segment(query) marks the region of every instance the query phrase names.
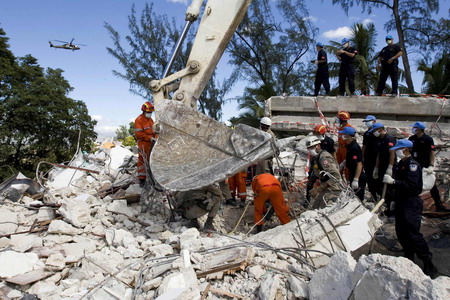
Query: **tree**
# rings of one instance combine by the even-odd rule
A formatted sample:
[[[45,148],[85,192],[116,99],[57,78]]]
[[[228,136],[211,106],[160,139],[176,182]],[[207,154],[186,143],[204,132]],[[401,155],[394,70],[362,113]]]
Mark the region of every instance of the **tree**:
[[[6,77],[2,75],[2,88],[0,92],[0,161],[30,176],[34,175],[34,171],[38,162],[44,160],[55,162],[65,162],[77,151],[77,142],[80,129],[81,133],[80,146],[87,150],[96,136],[94,129],[95,122],[90,117],[84,102],[68,98],[67,94],[73,89],[62,75],[63,70],[49,68],[45,70],[39,66],[37,59],[29,55],[11,60],[13,56],[9,55],[10,68]],[[2,56],[9,51],[7,44],[1,42],[6,40],[4,32],[0,30],[0,52]],[[5,173],[0,173],[0,177],[6,176]]]
[[[131,34],[125,37],[129,51],[126,50],[122,44],[120,34],[109,24],[105,22],[105,26],[113,42],[114,48],[107,47],[107,51],[118,60],[124,69],[123,73],[113,69],[113,74],[129,82],[130,84],[130,92],[140,96],[147,100],[152,99],[152,95],[149,85],[150,81],[156,79],[161,79],[162,74],[168,62],[172,51],[181,33],[181,30],[173,18],[170,22],[167,15],[157,15],[153,9],[153,4],[146,4],[139,18],[133,4],[128,20],[128,27]],[[224,102],[224,96],[228,92],[231,85],[227,82],[221,85],[215,80],[215,74],[213,74],[209,83],[198,100],[199,108],[202,112],[217,120],[221,118],[221,108]],[[176,59],[172,69],[176,71],[183,69],[186,65],[194,34],[189,34],[185,43]]]
[[[434,63],[430,67],[427,63],[425,59],[421,60],[418,66],[418,70],[424,72],[422,92],[427,94],[431,94],[448,95],[450,92],[450,55],[446,52],[440,57],[436,59]]]
[[[120,125],[118,129],[117,128],[115,132],[117,140],[122,140],[126,138],[126,137],[130,135],[129,133],[129,129],[124,125]]]
[[[124,125],[120,125],[118,129],[115,131],[117,140],[119,140],[125,146],[135,146],[136,142],[134,136],[134,122],[130,122],[128,128]]]
[[[392,14],[392,19],[385,24],[386,30],[396,30],[399,38],[399,43],[403,50],[402,60],[404,65],[405,79],[410,93],[414,93],[414,87],[411,75],[411,70],[408,55],[411,51],[408,50],[408,46],[418,46],[421,42],[420,37],[416,34],[417,30],[412,30],[413,28],[412,24],[417,22],[421,19],[420,23],[432,25],[432,14],[438,12],[439,8],[439,0],[332,0],[332,4],[340,4],[343,9],[348,13],[348,9],[354,5],[361,5],[364,11],[371,13],[373,8],[387,8]]]

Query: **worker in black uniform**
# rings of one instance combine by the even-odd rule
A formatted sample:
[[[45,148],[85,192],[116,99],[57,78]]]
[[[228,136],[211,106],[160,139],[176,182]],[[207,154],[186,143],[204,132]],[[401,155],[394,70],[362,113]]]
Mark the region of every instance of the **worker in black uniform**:
[[[346,80],[348,80],[350,95],[354,95],[355,89],[354,79],[355,75],[353,64],[357,53],[357,50],[350,46],[350,42],[346,37],[342,41],[343,49],[336,51],[337,58],[341,61],[340,69],[339,74],[339,95],[344,96],[346,90],[345,86]]]
[[[423,208],[423,202],[419,195],[422,191],[422,171],[419,163],[414,160],[411,155],[413,143],[406,139],[398,140],[394,147],[389,149],[395,151],[400,160],[395,169],[394,178],[386,173],[383,178],[383,182],[394,187],[395,193],[395,227],[397,237],[403,249],[405,257],[414,262],[415,253],[423,262],[423,270],[426,275],[432,275],[437,271],[432,262],[432,254],[423,236],[420,232],[421,220],[421,216]]]
[[[324,86],[326,95],[328,95],[330,91],[329,76],[327,60],[327,55],[323,48],[323,44],[319,42],[316,44],[316,48],[318,52],[317,60],[313,60],[312,63],[316,64],[318,68],[317,68],[315,80],[315,87],[314,96],[318,96],[318,94],[320,90],[321,85],[323,85]]]
[[[432,174],[434,172],[435,156],[435,148],[434,141],[432,137],[424,133],[426,127],[423,122],[417,122],[409,126],[413,127],[412,130],[413,135],[408,138],[413,142],[413,147],[412,156],[428,174]],[[450,211],[450,209],[447,208],[442,204],[440,194],[435,183],[430,192],[430,193],[435,203],[436,209],[438,211]]]
[[[376,138],[370,130],[377,121],[376,117],[372,115],[367,115],[363,121],[364,125],[367,129],[364,133],[363,138],[363,144],[362,148],[363,158],[363,163],[364,171],[366,175],[367,179],[367,183],[368,189],[372,196],[375,201],[378,199],[376,195],[377,191],[377,186],[376,182],[373,178],[373,173],[375,166],[378,153],[378,138]]]
[[[377,194],[381,196],[382,195],[383,187],[384,186],[382,180],[385,174],[392,176],[393,172],[393,168],[395,161],[395,151],[389,149],[395,146],[396,140],[394,137],[387,133],[386,129],[382,123],[376,122],[378,123],[373,124],[370,130],[377,139],[378,137],[378,146],[377,151],[378,153],[376,161],[374,170],[372,174],[377,186]],[[393,212],[390,205],[392,201],[393,197],[393,193],[392,188],[388,187],[386,192],[385,199],[387,209],[384,213],[388,216],[392,216]]]
[[[367,179],[365,173],[363,169],[363,157],[361,148],[357,142],[355,137],[356,133],[356,129],[352,127],[346,127],[338,133],[342,134],[342,139],[346,142],[347,146],[346,158],[344,162],[349,172],[349,182],[351,182],[351,188],[355,191],[355,195],[361,200],[364,200],[364,193]]]
[[[313,134],[315,136],[320,140],[321,149],[326,151],[332,155],[335,161],[336,159],[336,149],[334,145],[335,144],[334,140],[330,137],[326,135],[327,129],[326,125],[319,124],[315,126]],[[308,176],[308,180],[306,188],[306,197],[309,202],[310,198],[309,192],[314,186],[315,182],[319,179],[313,171],[314,157],[310,157],[310,166]]]
[[[392,85],[392,94],[397,96],[398,90],[398,58],[403,55],[403,50],[398,44],[394,44],[393,36],[389,35],[386,38],[386,42],[388,45],[382,49],[378,56],[377,70],[381,69],[378,86],[376,92],[376,96],[381,96],[385,88],[385,84],[388,77],[388,75],[391,79]]]

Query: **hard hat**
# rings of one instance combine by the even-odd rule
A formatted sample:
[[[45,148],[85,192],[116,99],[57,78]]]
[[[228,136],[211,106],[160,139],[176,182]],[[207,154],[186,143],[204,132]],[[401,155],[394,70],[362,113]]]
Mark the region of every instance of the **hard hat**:
[[[270,127],[272,124],[272,123],[271,119],[267,117],[263,117],[260,121],[261,124],[265,125]]]
[[[315,126],[314,131],[315,132],[316,132],[323,135],[324,134],[326,133],[327,129],[325,125],[319,124]]]
[[[342,46],[343,45],[348,42],[350,41],[346,38],[343,38],[341,42]]]
[[[306,147],[309,148],[317,145],[321,143],[320,139],[318,137],[314,136],[309,136],[307,137],[306,138]]]
[[[229,121],[225,121],[224,124],[229,127],[233,126],[231,125],[233,124]]]
[[[321,42],[317,42],[316,45],[316,46],[321,47],[323,48],[323,44]]]
[[[373,131],[384,127],[384,124],[383,124],[379,122],[375,123],[374,123],[370,129],[369,128],[368,132],[373,132]]]
[[[372,115],[367,115],[365,119],[364,118],[363,122],[370,121],[376,121],[376,117]]]
[[[345,121],[350,119],[350,114],[346,111],[339,111],[337,115],[337,116],[341,121]]]
[[[356,129],[352,127],[348,126],[343,129],[343,130],[337,132],[341,134],[346,134],[352,136],[354,136],[356,132]]]
[[[401,139],[397,141],[394,147],[388,149],[391,150],[396,150],[402,148],[413,148],[413,142],[407,139]]]
[[[387,35],[386,38],[386,40],[393,40],[393,36],[391,35]]]
[[[148,101],[147,101],[142,105],[141,110],[145,112],[153,112],[154,110],[154,105]]]
[[[414,127],[424,130],[426,127],[425,123],[421,122],[417,122],[408,126],[413,127]]]

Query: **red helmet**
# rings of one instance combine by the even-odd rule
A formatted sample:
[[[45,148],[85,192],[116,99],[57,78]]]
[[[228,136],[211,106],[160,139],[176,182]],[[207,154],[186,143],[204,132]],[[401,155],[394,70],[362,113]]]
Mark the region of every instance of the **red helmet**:
[[[337,116],[340,120],[345,121],[350,119],[350,114],[346,111],[339,111],[337,115]]]
[[[154,111],[154,105],[148,101],[147,101],[142,105],[141,110],[144,112],[148,112],[150,113]]]
[[[314,131],[315,132],[316,132],[322,135],[326,133],[327,131],[327,129],[325,125],[319,124],[315,126]]]

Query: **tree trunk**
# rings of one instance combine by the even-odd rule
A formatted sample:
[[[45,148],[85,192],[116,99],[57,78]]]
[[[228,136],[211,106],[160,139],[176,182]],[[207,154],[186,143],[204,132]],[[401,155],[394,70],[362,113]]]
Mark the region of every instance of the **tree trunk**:
[[[409,62],[407,51],[405,44],[404,35],[398,9],[398,0],[394,0],[393,3],[393,10],[396,26],[399,39],[399,43],[403,51],[402,59],[404,67],[406,83],[408,88],[408,92],[410,93],[414,93],[414,86],[411,75],[411,68]]]

